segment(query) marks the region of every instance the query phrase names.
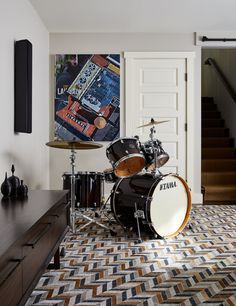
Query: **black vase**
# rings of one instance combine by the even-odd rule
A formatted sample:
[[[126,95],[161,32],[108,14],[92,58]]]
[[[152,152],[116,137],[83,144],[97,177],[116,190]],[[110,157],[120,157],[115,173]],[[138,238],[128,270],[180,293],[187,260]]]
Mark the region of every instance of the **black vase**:
[[[23,180],[21,180],[21,184],[17,187],[17,195],[19,198],[23,198],[27,197],[28,193],[28,189],[27,185],[23,184]]]
[[[12,174],[8,179],[8,180],[11,185],[11,191],[10,196],[12,197],[16,197],[17,195],[17,189],[20,184],[20,181],[18,177],[14,175],[15,169],[14,165],[12,165],[11,170]]]
[[[12,189],[11,186],[10,182],[8,180],[7,175],[7,171],[5,174],[5,179],[3,183],[1,185],[1,193],[2,193],[4,197],[6,197],[10,196],[11,190]]]

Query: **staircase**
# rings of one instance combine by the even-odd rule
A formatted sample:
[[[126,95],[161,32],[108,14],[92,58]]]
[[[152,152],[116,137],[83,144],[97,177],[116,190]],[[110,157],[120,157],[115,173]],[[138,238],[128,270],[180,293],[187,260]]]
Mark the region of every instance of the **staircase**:
[[[229,129],[225,128],[225,123],[221,116],[220,112],[217,110],[217,106],[214,102],[213,98],[209,97],[204,97],[202,100],[202,188],[205,204],[214,202],[218,202],[218,204],[226,204],[229,202],[236,202],[236,158],[234,144],[234,139],[229,137]]]

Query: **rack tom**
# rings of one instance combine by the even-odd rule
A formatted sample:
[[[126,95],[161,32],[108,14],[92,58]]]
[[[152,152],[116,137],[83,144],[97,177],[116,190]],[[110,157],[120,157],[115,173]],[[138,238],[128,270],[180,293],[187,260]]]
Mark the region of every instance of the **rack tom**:
[[[143,154],[141,150],[140,142],[135,138],[121,138],[114,141],[107,147],[106,152],[107,157],[111,163],[114,170],[115,175],[120,178],[133,176],[139,172],[144,168],[145,164],[145,159]]]

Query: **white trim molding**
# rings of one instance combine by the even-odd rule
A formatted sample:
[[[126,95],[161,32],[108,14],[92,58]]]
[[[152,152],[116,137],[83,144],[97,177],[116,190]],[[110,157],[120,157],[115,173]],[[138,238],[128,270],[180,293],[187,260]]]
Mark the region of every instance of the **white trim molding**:
[[[187,80],[186,89],[186,105],[187,137],[187,141],[186,158],[187,156],[186,173],[187,183],[191,190],[192,200],[193,203],[202,203],[202,194],[196,191],[196,186],[195,175],[194,175],[197,171],[201,171],[201,167],[198,167],[194,164],[196,151],[194,142],[195,136],[194,125],[195,127],[194,104],[194,64],[195,52],[124,52],[125,64],[125,87],[130,89],[125,91],[125,102],[127,106],[127,101],[133,101],[135,91],[132,73],[133,71],[134,60],[138,59],[151,58],[162,58],[181,59],[185,59],[186,63]],[[125,116],[126,126],[126,132],[131,129],[126,125],[133,124],[130,121],[130,113],[127,113],[127,107],[126,110]],[[199,191],[201,186],[197,186]],[[129,111],[135,112],[135,109]]]

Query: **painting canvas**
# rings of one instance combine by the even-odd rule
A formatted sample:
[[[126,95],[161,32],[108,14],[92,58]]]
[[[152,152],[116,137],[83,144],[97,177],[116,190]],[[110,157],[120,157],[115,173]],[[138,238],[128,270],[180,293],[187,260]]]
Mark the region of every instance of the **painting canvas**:
[[[63,54],[55,55],[55,126],[54,135],[55,139],[69,141],[69,140],[98,141],[110,141],[119,138],[120,132],[120,54],[75,54],[71,55]]]

